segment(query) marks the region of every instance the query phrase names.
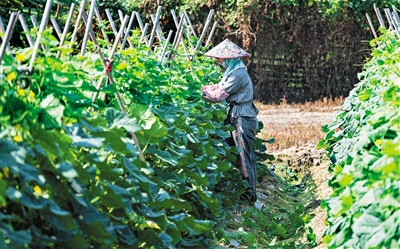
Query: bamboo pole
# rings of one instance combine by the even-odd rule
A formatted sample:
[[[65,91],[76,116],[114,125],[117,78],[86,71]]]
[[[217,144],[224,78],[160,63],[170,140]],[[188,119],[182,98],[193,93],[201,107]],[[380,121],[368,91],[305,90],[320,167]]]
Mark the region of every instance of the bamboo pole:
[[[53,17],[51,18],[50,19],[52,24],[55,30],[57,35],[59,38],[60,40],[62,36],[62,32],[55,18]]]
[[[213,35],[214,35],[217,25],[218,24],[216,20],[213,25],[210,33],[205,45],[206,48],[209,44]]]
[[[114,42],[114,44],[111,51],[109,55],[109,60],[111,61],[116,51],[118,45],[120,41],[125,27],[128,20],[128,16],[125,16],[125,17],[118,33]],[[98,91],[94,93],[92,100],[95,101],[93,100],[97,99],[98,93],[102,86],[103,85],[104,77],[102,76],[99,81],[96,87],[96,88]]]
[[[177,31],[175,36],[174,39],[172,47],[174,49],[177,45],[179,37],[179,35],[182,29],[182,27],[184,24],[184,20],[181,15],[181,18],[177,27]]]
[[[39,25],[38,26],[38,22],[35,16],[33,15],[30,16],[30,17],[34,28],[37,29]],[[41,45],[42,50],[45,51],[45,46],[43,45]]]
[[[71,38],[70,48],[72,48],[73,44],[75,41],[79,27],[80,23],[80,21],[82,18],[83,13],[85,10],[85,8],[86,0],[82,0],[80,6],[78,14],[76,20],[73,32]]]
[[[17,18],[19,14],[19,12],[17,13],[13,12],[10,17],[9,20],[5,34],[4,34],[2,43],[0,49],[0,66],[7,46],[10,39],[14,30]]]
[[[70,7],[70,9],[68,15],[63,31],[62,36],[60,40],[59,46],[61,47],[63,46],[66,39],[67,34],[71,23],[73,12],[76,5],[73,2]],[[57,51],[56,58],[59,58],[61,55],[61,50]]]
[[[107,44],[107,47],[110,42],[108,38],[107,34],[104,29],[102,23],[103,25],[103,20],[101,16],[100,12],[96,4],[95,9],[95,14],[97,18],[100,29],[102,33],[104,39]]]
[[[120,20],[121,24],[123,21],[124,15],[122,11],[118,9],[118,13]]]
[[[372,22],[368,13],[365,13],[366,16],[371,30],[375,38],[376,38],[378,37],[374,28]]]
[[[34,46],[33,51],[31,58],[31,59],[28,72],[31,73],[32,73],[34,61],[35,61],[40,43],[41,37],[44,30],[47,25],[49,18],[53,1],[54,0],[47,0],[44,12],[37,36]]]
[[[197,35],[193,26],[188,15],[186,11],[184,11],[184,15],[186,19],[187,23],[189,26],[192,32],[193,36],[197,38]]]
[[[134,47],[132,43],[128,40],[130,31],[133,24],[133,23],[135,16],[135,12],[133,11],[130,17],[127,29],[126,28],[125,35],[123,41],[121,45],[121,50],[124,50],[127,39],[128,41],[128,42],[131,48],[133,48]]]
[[[88,18],[87,19],[85,32],[81,49],[81,55],[83,56],[85,53],[86,48],[87,44],[87,41],[89,37],[89,30],[91,30],[92,20],[94,15],[96,3],[96,0],[91,0],[91,4]]]
[[[143,33],[145,34],[147,31],[147,27],[145,30],[145,24],[144,26],[141,18],[139,12],[135,12],[137,20],[138,20],[139,27],[142,33],[141,39],[143,37],[144,37],[144,40],[147,45],[148,43],[148,41],[146,36],[143,36]]]
[[[397,22],[399,25],[400,27],[400,18],[396,8],[394,7],[396,6],[392,6],[394,18]]]
[[[177,29],[177,33],[176,33],[175,37],[179,36],[180,32],[180,25],[181,21],[183,21],[181,25],[185,25],[185,19],[183,18],[183,14],[180,15],[181,18],[178,24],[178,19],[174,10],[172,8],[171,13],[171,14],[173,18],[175,25]],[[189,54],[188,50],[184,41],[183,40],[182,44],[186,54]],[[175,46],[175,39],[177,38],[174,38],[174,42],[172,47],[174,48]],[[191,42],[189,42],[192,48],[192,52],[193,50],[193,48]]]
[[[173,32],[174,31],[170,30],[166,41],[164,45],[160,56],[158,60],[158,64],[162,64],[162,62],[163,62],[166,51],[167,48],[170,40],[172,36]]]
[[[140,38],[139,42],[142,42],[144,40],[147,45],[146,41],[147,39],[146,35],[147,31],[147,30],[149,26],[149,25],[150,24],[146,23],[142,32],[142,36]]]
[[[209,25],[211,21],[212,16],[214,12],[214,9],[211,9],[207,18],[206,22],[202,31],[202,33],[199,39],[195,49],[194,52],[198,51],[200,49],[202,41],[207,31]]]
[[[153,22],[153,26],[149,42],[147,46],[150,47],[151,47],[154,41],[155,33],[156,35],[157,26],[158,26],[161,13],[162,6],[158,6],[155,19],[155,22]]]
[[[387,7],[386,9],[385,7],[384,12],[388,21],[389,29],[390,30],[394,30],[393,22],[392,19],[390,11]]]
[[[156,33],[157,36],[160,42],[161,40],[162,42],[165,41],[165,37],[159,24],[157,26]],[[155,18],[153,14],[150,15],[150,16],[153,23],[155,22]]]
[[[23,14],[20,14],[18,17],[22,27],[25,33],[25,35],[28,41],[29,46],[32,47],[34,46],[34,42],[32,37],[28,34],[29,30],[24,17]]]
[[[109,9],[105,9],[106,14],[112,29],[115,36],[119,33],[118,32],[116,28],[111,14]]]
[[[6,30],[3,22],[1,16],[0,19],[0,32],[4,34],[6,33]],[[7,42],[6,51],[11,54],[11,49],[8,43]]]
[[[374,10],[376,14],[381,27],[385,27],[385,23],[378,8],[377,8],[376,4],[373,5],[374,9]]]

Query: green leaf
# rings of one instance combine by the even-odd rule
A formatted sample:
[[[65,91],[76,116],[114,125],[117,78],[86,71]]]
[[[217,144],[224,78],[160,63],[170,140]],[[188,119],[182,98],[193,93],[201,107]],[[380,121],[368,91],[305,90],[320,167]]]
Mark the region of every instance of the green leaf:
[[[353,233],[359,236],[362,234],[369,234],[374,231],[376,227],[377,227],[381,224],[381,220],[377,217],[368,213],[363,213],[360,217],[355,219],[353,224],[352,227]]]
[[[123,128],[127,130],[128,132],[133,133],[137,132],[141,130],[140,126],[135,118],[130,119],[123,113],[112,108],[107,108],[105,112],[106,119],[111,128],[117,127],[118,128]]]
[[[65,108],[63,105],[61,105],[59,100],[55,98],[53,94],[50,94],[49,96],[48,94],[44,100],[42,100],[41,104],[40,104],[42,108],[56,120],[58,125],[60,126],[62,122],[61,118],[63,117],[63,112]]]

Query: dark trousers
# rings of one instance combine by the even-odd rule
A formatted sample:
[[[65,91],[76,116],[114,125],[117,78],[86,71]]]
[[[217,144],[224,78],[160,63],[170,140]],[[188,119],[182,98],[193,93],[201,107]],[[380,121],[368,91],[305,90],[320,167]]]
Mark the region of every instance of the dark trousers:
[[[230,123],[234,126],[235,129],[232,133],[232,138],[234,145],[238,147],[240,151],[239,153],[238,162],[239,167],[242,178],[248,181],[250,188],[249,190],[245,192],[244,197],[251,202],[255,202],[257,200],[256,191],[256,161],[254,151],[254,141],[256,137],[258,126],[258,121],[256,117],[240,117],[230,119]]]

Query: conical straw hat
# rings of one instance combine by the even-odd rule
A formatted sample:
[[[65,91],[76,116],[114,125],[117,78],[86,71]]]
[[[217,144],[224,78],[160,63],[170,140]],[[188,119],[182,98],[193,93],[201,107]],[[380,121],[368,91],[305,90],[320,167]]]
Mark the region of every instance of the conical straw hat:
[[[226,59],[242,57],[246,57],[251,55],[228,39],[225,39],[225,40],[210,50],[206,53],[205,54],[206,56],[213,57],[219,59]]]

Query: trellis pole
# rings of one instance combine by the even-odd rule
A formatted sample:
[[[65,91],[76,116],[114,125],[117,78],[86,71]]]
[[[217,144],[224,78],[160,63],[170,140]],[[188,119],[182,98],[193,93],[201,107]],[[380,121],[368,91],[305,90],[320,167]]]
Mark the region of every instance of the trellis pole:
[[[368,13],[365,13],[366,16],[371,30],[375,38],[376,38],[378,37],[374,28],[372,22]]]
[[[166,41],[163,47],[162,51],[158,60],[158,64],[161,64],[163,62],[166,51],[169,44],[169,42],[172,36],[173,32],[174,31],[170,30]]]
[[[211,9],[208,16],[206,20],[206,22],[202,31],[202,33],[199,39],[195,49],[194,52],[198,51],[200,49],[202,41],[207,31],[209,25],[211,21],[212,16],[214,12],[214,9]]]
[[[211,38],[212,38],[214,34],[218,23],[215,21],[213,25],[210,33],[206,42],[205,47],[207,47],[211,40]]]
[[[147,38],[146,36],[147,30],[149,26],[149,25],[150,24],[146,23],[142,32],[142,36],[140,37],[139,42],[140,42],[144,41],[146,45]]]
[[[182,25],[185,25],[185,21],[184,18],[182,18],[183,15],[181,14],[180,16],[181,18],[179,22],[174,10],[172,8],[171,13],[171,14],[173,18],[175,25],[177,29],[177,32],[175,36],[174,41],[172,48],[174,49],[177,45],[175,45],[179,43],[175,43],[177,36],[179,39],[180,32],[181,32],[180,29]],[[184,44],[184,40],[182,43],[184,50],[186,54],[189,54],[188,50],[185,43]],[[181,40],[178,40],[178,41],[179,42]]]
[[[373,5],[374,9],[374,10],[376,14],[381,27],[385,27],[385,23],[379,10],[376,5],[376,4]]]
[[[5,34],[4,34],[2,43],[0,49],[0,66],[7,46],[12,34],[14,30],[17,18],[20,12],[14,13],[16,12],[13,12],[10,17],[9,20]]]
[[[141,40],[139,41],[142,41],[142,37],[143,37],[146,44],[148,44],[148,41],[146,36],[145,35],[147,31],[146,24],[144,26],[142,20],[140,16],[140,13],[139,12],[135,12],[137,20],[138,20],[139,27],[142,33]]]
[[[69,29],[72,17],[74,9],[75,9],[75,5],[73,2],[70,7],[70,9],[68,15],[63,31],[62,36],[60,40],[59,47],[61,47],[63,46],[66,39],[67,34]],[[61,55],[61,50],[57,51],[56,58],[59,58]]]
[[[394,18],[397,22],[399,25],[400,27],[400,18],[398,13],[397,10],[394,5],[392,6]]]
[[[6,33],[6,30],[3,22],[1,16],[0,19],[0,32],[4,34]],[[7,41],[6,50],[7,52],[11,54],[11,49]],[[1,59],[0,62],[1,64]]]
[[[29,46],[32,47],[34,46],[33,38],[28,34],[29,30],[24,17],[23,14],[20,14],[18,17],[22,27],[25,33],[25,35],[28,41]]]
[[[35,16],[33,15],[30,16],[34,29],[35,27],[35,29],[40,28],[37,26],[39,26],[38,22]],[[41,45],[42,50],[45,51],[45,46],[43,45]]]
[[[153,22],[153,26],[149,42],[147,45],[149,47],[151,47],[154,41],[155,34],[156,34],[157,27],[159,23],[161,12],[162,6],[158,6],[155,19],[155,22]]]
[[[92,0],[91,3],[89,14],[88,18],[87,19],[86,27],[84,36],[81,51],[81,55],[83,56],[85,52],[88,38],[89,36],[89,30],[91,30],[92,20],[94,15],[96,3],[96,0]]]
[[[113,32],[115,36],[119,33],[118,32],[116,28],[111,14],[109,9],[105,9],[106,14],[110,24]]]
[[[62,32],[55,18],[53,17],[51,17],[50,20],[55,30],[57,35],[59,38],[60,40],[62,36]]]
[[[128,20],[128,16],[125,16],[125,17],[118,33],[115,39],[114,44],[108,58],[111,61],[116,51],[118,45],[120,41],[123,34],[124,29]],[[98,92],[95,92],[92,98],[93,102],[96,99],[103,84],[104,79],[103,75],[99,80],[99,81],[96,87],[97,91]]]
[[[44,13],[42,19],[34,46],[33,51],[31,58],[29,67],[28,72],[32,74],[34,62],[36,58],[38,51],[42,34],[46,27],[48,22],[51,10],[53,0],[47,0],[45,7]]]
[[[132,49],[134,47],[130,40],[128,40],[130,31],[133,24],[133,23],[135,16],[135,11],[133,11],[130,17],[127,29],[125,31],[125,35],[123,41],[121,45],[121,50],[124,50],[126,42],[127,40],[129,44]]]
[[[393,30],[395,29],[393,23],[390,11],[387,7],[386,9],[385,7],[384,12],[388,21],[389,29],[389,30]]]
[[[108,45],[110,42],[106,33],[102,26],[103,22],[103,20],[101,16],[100,12],[96,4],[95,9],[95,14],[97,18],[100,28],[101,31],[103,35],[103,37],[108,47]]]
[[[183,12],[186,19],[188,26],[189,24],[190,29],[192,32],[193,36],[197,38],[197,35],[193,26],[188,15],[186,11]]]
[[[165,41],[165,37],[159,24],[157,25],[156,34],[160,42],[164,42]],[[153,14],[151,14],[150,17],[153,23],[155,22],[155,18]]]
[[[76,36],[79,28],[80,22],[80,21],[82,18],[83,13],[85,10],[85,8],[86,0],[82,0],[80,6],[78,14],[76,20],[75,25],[71,38],[70,48],[72,48],[73,44],[75,41]]]

